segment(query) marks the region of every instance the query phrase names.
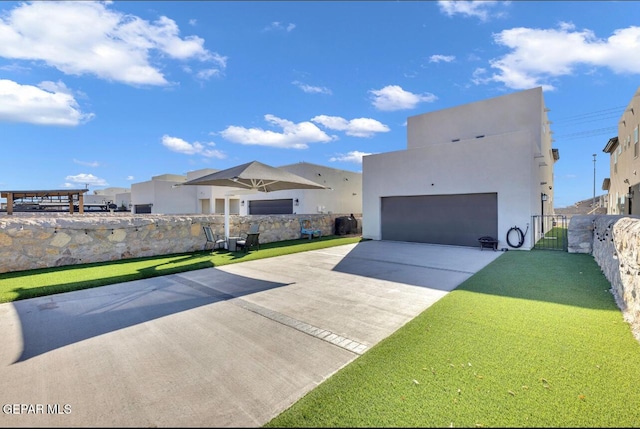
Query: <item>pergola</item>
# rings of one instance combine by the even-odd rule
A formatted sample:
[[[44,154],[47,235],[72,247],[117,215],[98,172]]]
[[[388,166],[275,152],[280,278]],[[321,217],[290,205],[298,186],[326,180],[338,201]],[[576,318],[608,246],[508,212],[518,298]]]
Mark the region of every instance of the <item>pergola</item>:
[[[14,202],[17,200],[30,200],[33,202],[39,202],[47,199],[51,202],[56,201],[62,204],[68,203],[70,213],[74,214],[74,201],[78,201],[78,209],[79,213],[84,213],[83,196],[84,193],[88,192],[88,189],[65,189],[63,190],[34,190],[12,191],[8,190],[4,191],[0,191],[0,198],[7,198],[7,215],[12,215]]]

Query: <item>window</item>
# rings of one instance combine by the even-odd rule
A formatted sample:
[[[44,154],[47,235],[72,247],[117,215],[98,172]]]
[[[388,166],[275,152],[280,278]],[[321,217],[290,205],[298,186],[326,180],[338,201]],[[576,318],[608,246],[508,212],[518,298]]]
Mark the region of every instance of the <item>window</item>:
[[[636,126],[634,130],[634,157],[638,157],[639,153],[638,153],[639,133],[639,126]]]

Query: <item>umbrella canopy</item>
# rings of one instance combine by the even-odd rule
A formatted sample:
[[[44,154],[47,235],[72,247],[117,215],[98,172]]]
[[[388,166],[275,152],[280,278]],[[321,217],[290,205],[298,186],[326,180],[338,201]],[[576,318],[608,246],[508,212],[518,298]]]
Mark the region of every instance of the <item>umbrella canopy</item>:
[[[261,163],[257,161],[247,163],[233,167],[181,183],[181,185],[220,186],[239,188],[238,193],[257,192],[268,192],[295,189],[329,189],[329,188],[297,175],[278,168]],[[229,195],[233,195],[233,190],[225,196],[225,237],[229,239]]]
[[[293,189],[327,189],[327,187],[287,171],[255,161],[226,169],[198,178],[183,182],[182,185],[199,185],[222,186],[238,188],[263,192],[268,192]]]

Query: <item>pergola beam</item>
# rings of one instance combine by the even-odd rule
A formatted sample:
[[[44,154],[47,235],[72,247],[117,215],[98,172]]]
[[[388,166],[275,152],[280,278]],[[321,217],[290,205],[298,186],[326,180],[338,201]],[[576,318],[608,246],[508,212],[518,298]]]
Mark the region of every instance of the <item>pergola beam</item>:
[[[84,213],[84,203],[83,194],[89,191],[87,189],[66,189],[62,190],[38,190],[16,191],[0,191],[0,197],[7,199],[7,215],[12,215],[14,203],[17,199],[29,198],[33,199],[36,198],[43,199],[41,198],[58,197],[62,202],[61,197],[67,197],[69,205],[69,211],[72,215],[74,212],[74,197],[77,196],[79,208],[79,213]]]

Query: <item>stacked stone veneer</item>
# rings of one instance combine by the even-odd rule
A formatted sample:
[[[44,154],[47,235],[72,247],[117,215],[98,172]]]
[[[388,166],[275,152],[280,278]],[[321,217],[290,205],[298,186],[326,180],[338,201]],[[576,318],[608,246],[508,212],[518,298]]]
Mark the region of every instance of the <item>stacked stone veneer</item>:
[[[611,291],[626,320],[631,326],[635,336],[640,340],[640,219],[636,216],[608,215],[573,216],[569,225],[568,238],[569,252],[576,253],[591,253],[611,285]]]
[[[59,266],[109,261],[131,258],[202,251],[207,243],[202,226],[209,225],[218,236],[224,237],[224,215],[133,215],[129,213],[91,214],[71,214],[67,213],[43,214],[14,213],[14,215],[0,215],[0,273]],[[314,227],[321,230],[324,235],[333,235],[335,230],[335,218],[346,215],[332,214],[316,214],[312,215],[298,215],[230,216],[230,235],[243,236],[248,230],[251,223],[260,222],[260,243],[266,243],[300,238],[300,219],[311,219]],[[359,233],[361,230],[361,216],[357,216]]]

